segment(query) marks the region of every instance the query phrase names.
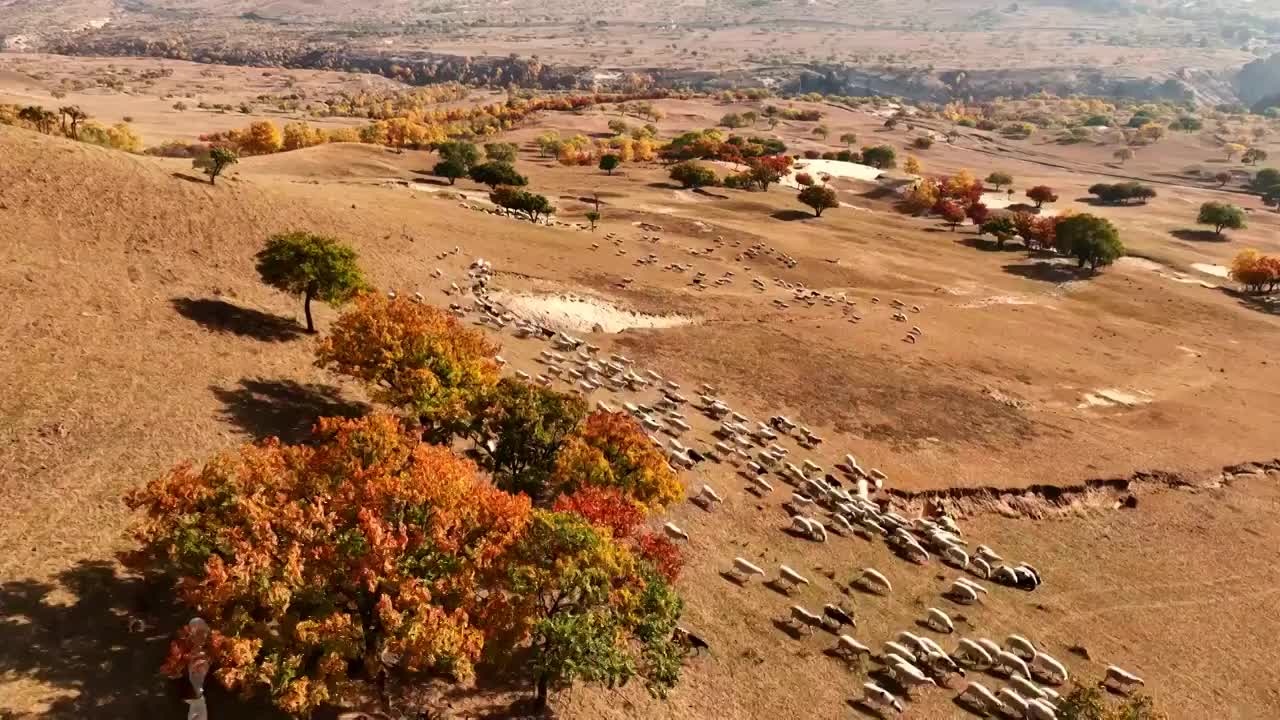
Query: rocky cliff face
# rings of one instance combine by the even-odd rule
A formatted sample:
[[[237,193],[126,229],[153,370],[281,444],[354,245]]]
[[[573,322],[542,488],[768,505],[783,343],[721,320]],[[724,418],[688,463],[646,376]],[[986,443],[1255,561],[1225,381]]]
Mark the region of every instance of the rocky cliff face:
[[[1265,59],[1260,59],[1245,65],[1237,76],[1235,86],[1240,99],[1250,105],[1269,105],[1280,104],[1280,52]]]

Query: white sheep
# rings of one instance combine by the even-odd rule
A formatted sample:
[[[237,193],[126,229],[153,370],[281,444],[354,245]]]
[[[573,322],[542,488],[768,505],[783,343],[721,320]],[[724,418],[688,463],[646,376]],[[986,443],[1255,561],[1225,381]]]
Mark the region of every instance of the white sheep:
[[[1018,675],[1014,675],[1009,678],[1010,684],[1025,698],[1029,700],[1042,698],[1046,696],[1039,687],[1029,680]]]
[[[764,576],[766,574],[764,570],[741,557],[735,557],[733,563],[733,567],[729,573],[744,582],[754,575]]]
[[[925,623],[939,632],[954,633],[954,624],[950,617],[943,611],[937,608],[928,608]]]
[[[993,641],[987,638],[978,638],[976,642],[982,648],[994,659],[1001,651],[1001,647]]]
[[[1050,656],[1042,652],[1038,652],[1032,663],[1033,666],[1038,666],[1043,672],[1040,674],[1053,685],[1060,685],[1066,682],[1069,678],[1069,673],[1066,667],[1061,662]]]
[[[758,494],[772,493],[774,489],[772,485],[762,478],[754,475],[750,480]]]
[[[868,682],[863,685],[864,691],[864,697],[862,701],[864,704],[878,708],[887,705],[891,706],[901,713],[903,710],[903,705],[893,694],[878,685],[874,683]]]
[[[955,582],[964,585],[981,594],[989,594],[987,590],[981,585],[964,577],[958,577]]]
[[[849,635],[839,635],[836,646],[832,649],[832,653],[838,656],[843,657],[847,660],[856,657],[863,657],[871,654],[871,649],[867,646],[859,642]]]
[[[899,662],[892,666],[891,671],[894,678],[899,684],[903,686],[908,696],[910,695],[910,691],[913,687],[927,685],[937,686],[936,681],[926,675],[918,668],[908,663]]]
[[[1042,699],[1035,699],[1028,702],[1023,716],[1028,720],[1056,720],[1057,716],[1055,710]]]
[[[993,659],[990,653],[979,644],[969,639],[960,639],[958,647],[953,656],[963,660],[967,660],[972,666],[988,666],[992,663]]]
[[[819,627],[823,626],[823,621],[822,617],[813,613],[798,605],[794,605],[790,607],[789,624],[794,623],[799,625],[800,629]]]
[[[1016,655],[1007,651],[1002,650],[996,655],[994,668],[1005,668],[1011,677],[1016,671],[1027,677],[1030,677],[1030,672],[1026,662]]]
[[[775,583],[781,586],[784,581],[790,584],[785,589],[789,592],[790,589],[800,585],[809,585],[810,583],[807,579],[792,569],[785,565],[779,565],[779,576],[776,580]]]
[[[957,581],[952,584],[945,594],[950,599],[960,604],[971,604],[978,601],[978,595],[974,588],[966,584]]]
[[[954,545],[946,545],[943,551],[943,557],[944,561],[960,569],[964,569],[968,567],[970,562],[968,554],[958,547]]]
[[[984,545],[979,545],[976,549],[976,556],[985,560],[989,563],[1003,561],[1003,558],[988,547]]]
[[[860,576],[855,582],[870,589],[881,588],[886,592],[892,592],[892,586],[889,580],[883,574],[872,568],[863,568]]]
[[[1105,677],[1102,684],[1114,687],[1121,690],[1132,690],[1134,686],[1145,686],[1145,682],[1142,678],[1119,667],[1113,665],[1107,667]]]
[[[971,681],[957,697],[957,699],[972,697],[976,698],[976,703],[984,713],[994,713],[1006,711],[1006,704],[1000,700],[988,689],[980,683]]]
[[[971,567],[975,574],[979,574],[983,579],[989,579],[991,574],[991,567],[987,561],[980,557],[976,557],[971,560]]]
[[[1003,699],[1006,704],[1012,707],[1015,715],[1019,717],[1025,717],[1029,703],[1012,689],[1006,687],[1001,689],[998,694],[998,697]]]
[[[1033,662],[1037,654],[1037,650],[1032,642],[1024,637],[1016,634],[1011,634],[1006,639],[1005,647],[1019,657]]]
[[[672,538],[682,539],[688,542],[689,538],[687,533],[677,526],[670,522],[664,524],[663,528],[665,533]]]
[[[708,506],[712,503],[723,503],[723,498],[712,488],[708,485],[703,484],[700,492],[697,497],[701,498]]]
[[[910,659],[916,656],[915,652],[900,643],[893,641],[886,641],[881,654],[886,657],[890,655],[896,655],[900,657]]]

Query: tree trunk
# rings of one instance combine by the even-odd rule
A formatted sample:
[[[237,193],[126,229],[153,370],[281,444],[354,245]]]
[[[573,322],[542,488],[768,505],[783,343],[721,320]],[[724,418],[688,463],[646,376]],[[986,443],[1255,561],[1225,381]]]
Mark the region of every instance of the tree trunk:
[[[304,295],[304,310],[307,328],[307,333],[315,333],[315,330],[310,305],[312,298],[312,293],[309,288]]]
[[[548,695],[550,675],[546,673],[542,673],[538,678],[536,684],[536,693],[534,701],[534,708],[538,711],[542,711],[546,709],[548,701]]]

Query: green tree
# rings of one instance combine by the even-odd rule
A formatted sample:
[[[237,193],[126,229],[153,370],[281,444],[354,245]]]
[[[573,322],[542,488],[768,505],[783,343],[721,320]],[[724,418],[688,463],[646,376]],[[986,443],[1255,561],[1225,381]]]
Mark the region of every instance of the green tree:
[[[435,176],[447,178],[450,185],[454,185],[458,178],[467,176],[468,170],[466,166],[456,158],[443,159],[435,164],[432,171]]]
[[[1273,168],[1264,168],[1256,173],[1250,183],[1251,189],[1261,194],[1266,194],[1273,189],[1280,188],[1280,171]]]
[[[303,297],[307,332],[315,333],[310,304],[313,298],[338,307],[367,287],[357,263],[357,256],[353,249],[331,238],[304,232],[291,232],[275,235],[268,239],[266,246],[256,256],[258,272],[263,282],[281,291]]]
[[[545,196],[507,185],[496,187],[490,194],[490,200],[501,207],[516,211],[526,216],[530,221],[537,222],[542,216],[552,214],[556,209]]]
[[[498,185],[513,186],[525,186],[528,182],[527,178],[519,173],[512,164],[501,162],[493,161],[471,167],[469,173],[470,178],[479,183],[487,185],[492,189],[496,189]]]
[[[480,151],[474,144],[462,141],[448,141],[440,144],[437,148],[438,155],[442,160],[454,162],[469,170],[480,162]]]
[[[199,155],[193,159],[193,168],[200,170],[209,177],[211,185],[216,183],[216,179],[228,166],[238,163],[238,157],[234,150],[228,148],[214,147],[207,152]]]
[[[815,213],[815,217],[821,217],[824,210],[839,207],[836,191],[825,185],[812,185],[801,189],[797,197],[799,201],[811,207]]]
[[[996,239],[997,249],[1003,249],[1006,242],[1017,234],[1016,226],[1011,218],[1006,215],[1002,215],[989,219],[980,226],[980,233],[986,235],[993,235]]]
[[[610,131],[615,135],[623,135],[629,132],[629,127],[626,121],[622,119],[611,119],[607,125]]]
[[[1245,151],[1242,157],[1242,161],[1244,164],[1253,165],[1267,160],[1268,156],[1267,152],[1261,149],[1255,148],[1251,148]]]
[[[1171,130],[1187,132],[1195,132],[1203,129],[1203,122],[1196,117],[1183,115],[1176,119],[1168,125]]]
[[[1057,223],[1055,233],[1055,247],[1059,253],[1077,258],[1080,268],[1088,264],[1091,270],[1096,271],[1098,267],[1108,265],[1124,255],[1125,249],[1119,238],[1118,230],[1107,220],[1090,214],[1081,214],[1068,216]]]
[[[992,185],[998,190],[1003,186],[1009,186],[1014,182],[1014,178],[1009,173],[997,171],[992,173],[986,178],[986,182]]]
[[[534,510],[528,528],[512,553],[507,588],[515,608],[516,630],[507,634],[529,644],[531,655],[528,666],[534,674],[537,708],[545,708],[551,691],[579,681],[598,683],[613,688],[641,676],[652,696],[663,697],[679,680],[682,652],[673,637],[683,607],[680,599],[655,569],[576,514]]]
[[[511,378],[504,378],[490,391],[475,398],[469,435],[475,445],[479,464],[491,473],[497,486],[508,492],[526,494],[538,504],[544,505],[551,500],[548,482],[555,468],[557,454],[568,437],[576,431],[587,415],[587,404],[579,397]]]
[[[1201,206],[1197,220],[1198,224],[1213,225],[1216,233],[1221,238],[1223,229],[1242,229],[1246,227],[1246,223],[1244,210],[1237,206],[1227,203],[1212,201],[1205,203]]]
[[[613,170],[617,168],[621,162],[619,155],[608,153],[601,156],[599,163],[599,168],[607,173],[607,174],[612,175]]]
[[[691,162],[681,162],[672,166],[669,172],[670,178],[678,182],[685,188],[698,188],[706,186],[713,186],[718,183],[718,179],[713,169]]]
[[[812,133],[814,135],[825,141],[830,136],[830,129],[825,124],[821,124],[813,128]]]
[[[881,169],[889,169],[896,166],[896,152],[891,146],[885,145],[864,147],[862,153],[862,162],[867,165]]]
[[[602,215],[597,211],[592,210],[585,213],[585,217],[590,223],[591,230],[595,230],[598,223]]]
[[[514,163],[516,159],[518,150],[517,145],[510,143],[488,143],[484,145],[485,154],[487,161],[497,162]]]
[[[839,136],[839,141],[845,145],[847,149],[851,149],[853,145],[857,143],[858,137],[856,133],[848,132],[850,133],[845,133]]]

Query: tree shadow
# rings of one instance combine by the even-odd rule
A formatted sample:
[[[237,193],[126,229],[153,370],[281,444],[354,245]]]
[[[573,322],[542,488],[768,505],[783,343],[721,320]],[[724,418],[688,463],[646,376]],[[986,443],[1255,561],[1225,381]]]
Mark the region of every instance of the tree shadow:
[[[791,209],[782,209],[774,212],[769,215],[774,219],[784,221],[800,221],[816,217],[812,213]]]
[[[1235,298],[1240,305],[1249,309],[1268,314],[1280,316],[1280,295],[1267,295],[1244,292],[1228,287],[1219,288],[1229,296]]]
[[[443,187],[456,187],[449,183],[447,179],[442,179],[437,176],[428,173],[424,171],[416,171],[415,169],[414,174],[419,176],[412,180],[417,183],[431,184]]]
[[[1181,229],[1170,230],[1170,235],[1181,240],[1193,242],[1204,242],[1225,243],[1229,239],[1224,235],[1220,235],[1211,230]]]
[[[219,299],[185,297],[171,299],[171,304],[178,313],[213,332],[228,333],[265,342],[285,342],[306,334],[305,329],[292,320],[277,315],[239,306]]]
[[[693,192],[700,195],[717,199],[729,199],[729,196],[711,192],[703,188],[695,188]]]
[[[952,241],[963,246],[987,252],[1020,252],[1025,251],[1026,247],[1020,244],[1006,241],[1003,246],[999,246],[996,241],[980,235],[971,235],[959,238]]]
[[[1046,282],[1061,283],[1092,277],[1092,273],[1088,270],[1061,263],[1047,262],[1038,262],[1031,264],[1011,264],[1003,266],[1003,270],[1007,273],[1028,279]]]
[[[129,574],[110,561],[83,561],[50,581],[20,580],[0,584],[0,675],[8,679],[25,679],[48,686],[59,695],[39,717],[81,720],[118,720],[122,718],[177,718],[186,715],[177,685],[166,681],[158,672],[173,632],[189,618],[175,602],[167,583],[160,577]],[[221,692],[210,680],[208,698],[215,715],[260,720],[282,717],[277,713],[261,707],[250,708]],[[0,716],[7,716],[6,709],[0,704]]]
[[[981,701],[970,695],[958,694],[952,700],[953,704],[968,713],[980,717],[988,717],[986,710],[980,705]]]
[[[681,190],[686,188],[678,184],[668,182],[658,181],[656,182],[648,183],[647,187],[660,189]]]
[[[213,186],[209,182],[207,178],[201,178],[181,172],[173,172],[170,177],[202,185]]]
[[[223,417],[227,420],[258,440],[273,436],[287,443],[301,443],[309,439],[316,420],[321,417],[358,417],[370,411],[368,404],[343,399],[341,390],[332,386],[317,384],[304,384],[289,380],[268,380],[244,377],[235,388],[212,386],[211,391],[224,406]]]

